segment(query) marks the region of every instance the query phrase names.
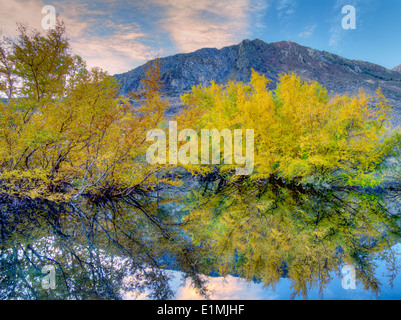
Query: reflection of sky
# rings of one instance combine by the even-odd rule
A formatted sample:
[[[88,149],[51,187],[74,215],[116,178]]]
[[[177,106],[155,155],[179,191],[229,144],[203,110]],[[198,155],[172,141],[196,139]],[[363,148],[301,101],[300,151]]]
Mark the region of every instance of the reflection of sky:
[[[292,294],[291,281],[284,277],[277,285],[275,290],[263,288],[263,284],[248,282],[242,279],[231,276],[224,277],[208,277],[209,287],[213,293],[210,299],[219,300],[236,300],[240,299],[245,300],[288,300]],[[377,299],[374,293],[364,290],[363,286],[357,281],[356,289],[343,289],[342,284],[342,279],[333,274],[333,279],[329,284],[324,291],[324,299],[329,300],[362,300]],[[381,284],[379,298],[387,300],[394,299],[401,299],[401,274],[394,279],[393,288],[389,285],[388,272],[386,269],[385,261],[375,261],[377,264],[376,277]],[[181,276],[179,272],[173,271],[169,271],[173,279],[171,283],[173,289],[176,294],[175,299],[180,300],[197,300],[201,298],[192,287],[188,283],[184,286],[181,285]],[[308,299],[312,300],[321,299],[317,288],[313,288],[308,291]],[[397,262],[401,264],[401,244],[398,244],[392,248],[397,254]],[[125,299],[134,299],[133,293],[126,293]],[[146,294],[138,296],[137,299],[146,299]],[[296,299],[302,299],[302,297],[297,296]]]
[[[203,47],[221,47],[238,43],[244,39],[253,39],[258,38],[266,42],[288,40],[317,49],[336,53],[348,58],[368,61],[392,68],[401,63],[401,20],[399,16],[401,9],[401,0],[310,0],[306,1],[296,0],[161,0],[96,0],[92,1],[76,0],[53,0],[44,2],[43,0],[0,0],[0,27],[5,35],[15,35],[15,22],[24,21],[39,29],[43,15],[40,10],[45,4],[54,6],[62,19],[66,22],[74,52],[82,56],[92,66],[99,66],[113,74],[127,71],[157,56],[165,56],[182,52],[190,52]],[[344,16],[341,12],[343,5],[355,5],[357,14],[357,30],[343,30],[340,22]]]

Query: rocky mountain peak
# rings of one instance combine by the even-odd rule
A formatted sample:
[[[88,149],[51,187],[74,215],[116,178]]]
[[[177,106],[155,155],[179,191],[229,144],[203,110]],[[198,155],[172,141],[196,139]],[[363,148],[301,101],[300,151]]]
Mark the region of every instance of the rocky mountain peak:
[[[304,80],[317,81],[330,91],[341,94],[347,93],[356,94],[362,86],[368,93],[373,95],[379,86],[384,94],[395,107],[395,121],[401,122],[401,73],[398,68],[391,70],[375,64],[358,60],[350,60],[331,53],[306,47],[290,41],[282,41],[274,43],[266,43],[258,39],[251,40],[245,39],[239,44],[218,49],[214,48],[204,48],[191,53],[174,55],[169,57],[161,58],[163,65],[161,69],[162,76],[165,86],[165,93],[179,108],[180,101],[178,96],[190,90],[192,86],[200,84],[207,86],[213,80],[218,83],[225,83],[229,80],[249,82],[252,69],[265,75],[273,81],[269,85],[274,88],[281,74],[285,73],[294,72]],[[121,84],[121,93],[140,90],[140,82],[145,70],[145,66],[141,66],[126,73],[115,75]]]

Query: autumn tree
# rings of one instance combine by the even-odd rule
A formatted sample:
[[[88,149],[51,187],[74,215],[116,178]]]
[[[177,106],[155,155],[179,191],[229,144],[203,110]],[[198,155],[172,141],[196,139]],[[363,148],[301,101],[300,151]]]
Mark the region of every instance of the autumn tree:
[[[147,164],[144,158],[146,147],[146,132],[156,126],[162,121],[167,102],[161,99],[159,92],[160,82],[157,63],[148,65],[148,69],[143,80],[143,90],[139,107],[132,105],[127,97],[119,95],[119,86],[117,80],[98,68],[87,69],[83,59],[70,53],[69,41],[65,34],[65,26],[59,22],[56,27],[42,34],[37,31],[30,32],[26,26],[19,25],[19,37],[8,45],[6,41],[1,42],[0,61],[1,91],[9,98],[0,104],[0,168],[1,172],[0,187],[3,192],[30,197],[46,197],[53,200],[68,200],[84,194],[108,194],[113,195],[133,192],[134,190],[152,188],[159,181],[152,174],[157,170]]]
[[[176,119],[182,127],[200,128],[235,129],[255,129],[255,169],[252,178],[258,180],[276,176],[289,181],[305,182],[322,179],[342,184],[357,184],[370,185],[376,182],[371,175],[387,156],[392,145],[384,142],[389,118],[390,106],[379,89],[376,97],[372,97],[361,91],[356,96],[342,95],[331,95],[319,83],[303,81],[294,74],[286,74],[281,76],[276,90],[267,90],[267,83],[271,80],[253,71],[250,83],[231,81],[224,85],[213,82],[207,88],[200,85],[192,88],[192,92],[183,96],[182,99],[186,107]],[[221,165],[220,171],[232,171],[232,167]]]

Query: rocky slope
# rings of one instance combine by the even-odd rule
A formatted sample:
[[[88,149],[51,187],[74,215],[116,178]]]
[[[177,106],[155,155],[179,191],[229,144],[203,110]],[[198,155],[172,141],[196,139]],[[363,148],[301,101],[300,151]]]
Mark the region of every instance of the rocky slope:
[[[398,65],[398,66],[392,69],[394,71],[401,72],[401,65]]]
[[[393,125],[401,125],[401,73],[394,69],[390,70],[375,64],[357,60],[350,60],[328,52],[316,50],[287,41],[269,44],[257,39],[252,41],[245,40],[239,44],[220,49],[206,48],[187,54],[179,54],[163,58],[162,77],[165,84],[165,92],[175,108],[173,112],[180,108],[179,95],[190,90],[191,86],[199,84],[208,85],[212,79],[219,83],[224,83],[231,79],[247,82],[250,78],[252,68],[272,79],[271,88],[275,87],[280,74],[295,71],[302,79],[318,81],[330,91],[342,94],[347,92],[351,94],[357,93],[361,87],[372,95],[380,85],[384,94],[394,106]],[[121,84],[121,92],[136,91],[140,88],[140,80],[144,73],[145,67],[141,66],[126,73],[115,75]]]

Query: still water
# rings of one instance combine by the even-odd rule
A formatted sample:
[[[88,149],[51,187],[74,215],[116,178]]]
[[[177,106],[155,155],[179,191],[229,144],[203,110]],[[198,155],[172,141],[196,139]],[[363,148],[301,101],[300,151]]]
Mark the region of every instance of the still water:
[[[191,192],[169,189],[146,195],[138,195],[93,203],[85,199],[69,204],[59,204],[38,201],[6,202],[0,204],[0,299],[327,299],[401,299],[401,253],[400,234],[401,199],[397,193],[383,192],[379,193],[333,190],[309,191],[268,184],[228,184],[213,182],[192,188]]]

